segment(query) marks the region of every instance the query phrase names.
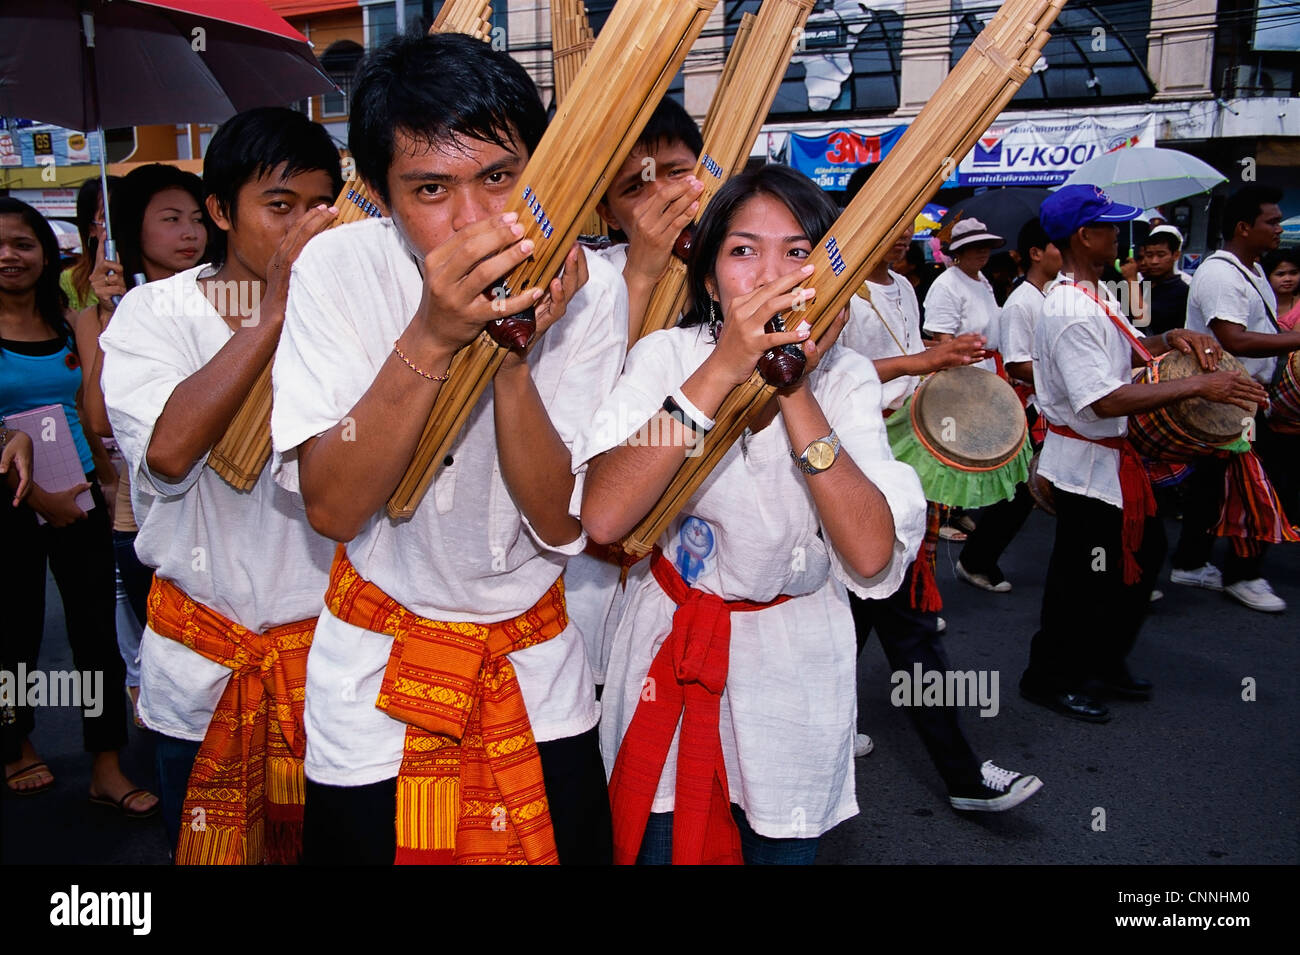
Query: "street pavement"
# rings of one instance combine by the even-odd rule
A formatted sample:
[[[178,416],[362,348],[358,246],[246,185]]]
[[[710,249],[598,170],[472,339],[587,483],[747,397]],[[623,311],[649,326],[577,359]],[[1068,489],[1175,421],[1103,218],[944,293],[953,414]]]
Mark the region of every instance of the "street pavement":
[[[874,637],[859,662],[859,728],[873,737],[876,751],[856,762],[859,814],[823,837],[817,861],[826,864],[1296,864],[1300,859],[1300,695],[1297,691],[1300,629],[1300,547],[1274,548],[1265,564],[1268,578],[1292,609],[1279,616],[1250,611],[1215,593],[1169,584],[1164,572],[1164,599],[1155,605],[1130,659],[1133,671],[1157,684],[1151,703],[1114,702],[1109,725],[1075,722],[1020,699],[1016,687],[1037,622],[1053,520],[1037,510],[1001,562],[1013,592],[989,595],[955,580],[952,572],[961,545],[940,542],[938,567],[948,629],[944,638],[951,668],[998,673],[998,715],[980,718],[977,707],[962,711],[963,726],[977,754],[1003,767],[1040,775],[1045,787],[1025,804],[1007,813],[957,813],[950,808],[942,784],[903,709],[891,706],[889,669]],[[40,710],[33,742],[56,776],[55,788],[34,798],[4,794],[0,862],[7,864],[161,864],[168,858],[159,819],[136,821],[87,802],[90,758],[82,752],[79,716],[70,708]],[[47,622],[40,663],[43,669],[72,669],[57,590],[47,586]],[[151,785],[153,752],[147,734],[133,728],[122,762],[140,785]],[[1244,678],[1255,682],[1255,701],[1242,700]],[[1170,541],[1177,541],[1178,524],[1169,522]]]

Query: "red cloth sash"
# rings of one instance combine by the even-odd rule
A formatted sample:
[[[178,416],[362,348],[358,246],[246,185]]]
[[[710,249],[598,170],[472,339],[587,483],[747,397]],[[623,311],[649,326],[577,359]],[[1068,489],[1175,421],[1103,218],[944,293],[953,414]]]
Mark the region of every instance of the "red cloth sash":
[[[766,609],[791,599],[784,594],[769,602],[728,601],[688,586],[657,547],[652,555],[651,570],[666,595],[677,605],[670,633],[651,663],[641,698],[621,744],[610,780],[615,864],[635,864],[656,791],[680,719],[673,828],[673,864],[742,864],[740,837],[730,809],[730,797],[719,730],[720,700],[727,681],[732,613]]]
[[[1141,578],[1141,568],[1136,556],[1142,542],[1145,519],[1156,515],[1156,503],[1150,481],[1140,456],[1126,437],[1091,438],[1083,436],[1067,426],[1049,422],[1048,430],[1058,434],[1120,451],[1119,475],[1121,488],[1123,523],[1122,538],[1124,584],[1131,585],[1138,583]]]

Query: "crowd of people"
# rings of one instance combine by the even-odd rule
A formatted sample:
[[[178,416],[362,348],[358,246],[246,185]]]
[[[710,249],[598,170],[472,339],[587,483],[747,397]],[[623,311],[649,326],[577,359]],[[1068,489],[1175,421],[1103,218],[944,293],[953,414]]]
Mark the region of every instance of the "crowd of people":
[[[969,365],[1015,385],[1057,516],[1039,631],[1027,640],[1021,696],[1071,718],[1108,721],[1104,698],[1149,700],[1153,686],[1126,666],[1165,559],[1164,523],[1145,470],[1125,436],[1128,417],[1195,397],[1260,409],[1251,431],[1278,527],[1297,507],[1297,433],[1268,415],[1268,388],[1299,341],[1296,254],[1278,249],[1280,196],[1260,186],[1241,189],[1223,207],[1223,246],[1188,278],[1176,270],[1182,236],[1169,226],[1150,230],[1128,272],[1147,334],[1138,332],[1102,279],[1118,263],[1117,224],[1140,214],[1092,186],[1062,187],[1011,237],[964,218],[945,241],[951,265],[934,276],[907,228],[823,337],[768,321],[808,306],[811,251],[839,214],[827,195],[788,166],[766,165],[731,178],[700,213],[700,129],[672,99],[658,107],[597,209],[612,241],[575,246],[549,288],[490,292],[534,251],[517,216],[506,211],[548,120],[532,81],[513,59],[465,36],[396,37],[365,60],[355,83],[348,135],[356,170],[381,214],[331,230],[342,183],[338,151],[323,128],[290,109],[254,109],[227,120],[209,142],[201,178],[154,164],[107,184],[117,258],[106,256],[100,185],[88,183],[78,200],[84,259],[65,271],[49,223],[22,201],[0,198],[0,416],[60,409],[85,481],[54,492],[31,479],[44,445],[16,426],[0,430],[11,505],[0,509],[8,581],[3,669],[37,669],[47,567],[58,586],[75,663],[116,689],[83,725],[93,799],[135,818],[160,815],[177,863],[811,863],[822,834],[856,813],[855,762],[873,748],[857,721],[858,659],[874,631],[893,671],[948,671],[932,559],[940,532],[964,537],[957,577],[995,595],[1013,588],[997,565],[1035,505],[1024,481],[1000,504],[949,515],[891,453],[885,419],[905,407],[926,375]],[[734,391],[771,350],[796,351],[806,370],[771,399],[668,526],[649,559],[633,563],[617,546],[654,506]],[[397,519],[386,511],[443,389],[458,386],[453,358],[493,321],[531,311],[537,326],[528,348],[505,353],[414,512]],[[1182,509],[1172,582],[1223,590],[1255,611],[1284,610],[1263,576],[1266,544],[1231,549],[1221,573],[1209,559],[1225,489],[1225,459],[1207,455],[1164,506]],[[1007,811],[1035,795],[1043,781],[975,754],[951,705],[907,710],[958,811]],[[270,460],[249,488],[236,488],[209,458],[271,366]],[[35,709],[5,701],[2,742],[9,795],[36,796],[56,784],[34,741]],[[692,221],[685,308],[676,326],[641,336],[652,294]],[[129,780],[117,762],[132,716],[151,732],[156,778]],[[1135,381],[1132,370],[1171,350],[1193,355],[1205,373],[1177,381]],[[1014,285],[986,276],[993,251],[1013,244]],[[1250,377],[1217,369],[1224,353],[1240,356]]]

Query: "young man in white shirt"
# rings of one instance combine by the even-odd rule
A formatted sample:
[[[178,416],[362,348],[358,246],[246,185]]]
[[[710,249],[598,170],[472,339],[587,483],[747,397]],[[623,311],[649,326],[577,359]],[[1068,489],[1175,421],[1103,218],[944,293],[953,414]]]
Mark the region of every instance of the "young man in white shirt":
[[[1118,222],[1134,219],[1141,210],[1113,202],[1098,186],[1065,186],[1043,202],[1039,216],[1048,235],[1062,252],[1062,273],[1048,291],[1034,341],[1033,368],[1037,399],[1050,427],[1040,457],[1039,474],[1053,485],[1057,513],[1056,536],[1045,582],[1041,626],[1032,641],[1029,664],[1019,683],[1022,697],[1070,717],[1091,722],[1108,722],[1109,710],[1085,692],[1093,684],[1109,695],[1139,700],[1150,698],[1151,682],[1132,677],[1125,660],[1135,642],[1165,550],[1165,539],[1145,470],[1127,439],[1127,415],[1159,408],[1191,396],[1246,405],[1263,397],[1263,389],[1248,378],[1214,370],[1221,352],[1211,336],[1179,329],[1142,340],[1100,283],[1103,267],[1117,256]],[[1196,355],[1208,373],[1176,381],[1132,383],[1131,369],[1174,347]]]
[[[1060,252],[1048,237],[1036,217],[1021,228],[1016,240],[1021,262],[1027,266],[1026,275],[1006,299],[999,316],[999,338],[1006,372],[1019,392],[1028,391],[1026,408],[1033,446],[1037,449],[1042,441],[1033,438],[1033,429],[1038,417],[1032,394],[1033,375],[1031,354],[1034,329],[1041,314],[1047,286],[1057,277],[1061,262]],[[980,589],[997,593],[1010,592],[1011,586],[998,566],[998,560],[1019,531],[1035,505],[1026,484],[1020,483],[1013,499],[998,502],[984,510],[959,555],[955,570],[958,578]]]
[[[1273,383],[1278,362],[1300,346],[1300,331],[1282,331],[1277,324],[1276,296],[1258,260],[1278,245],[1282,234],[1281,191],[1252,184],[1231,195],[1224,207],[1222,223],[1224,247],[1204,260],[1194,275],[1188,295],[1186,328],[1215,335],[1224,349],[1240,358],[1254,380],[1267,387]],[[1172,582],[1223,591],[1251,609],[1279,613],[1287,608],[1259,573],[1267,544],[1257,543],[1245,557],[1230,548],[1222,573],[1209,560],[1214,540],[1210,533],[1222,507],[1226,459],[1201,458],[1189,479],[1179,545],[1173,559]],[[1256,415],[1255,450],[1271,479],[1277,481],[1300,462],[1300,438],[1274,430],[1262,407]],[[1294,522],[1300,515],[1288,513]]]
[[[279,480],[301,493],[312,525],[345,545],[339,548],[307,669],[305,855],[307,862],[608,862],[611,856],[608,800],[595,730],[598,711],[581,635],[566,619],[561,576],[567,557],[582,550],[586,540],[570,506],[582,483],[573,473],[569,445],[618,374],[626,349],[626,292],[614,269],[574,248],[552,286],[495,300],[486,292],[531,254],[533,245],[506,207],[545,128],[545,114],[530,78],[514,60],[467,36],[396,37],[365,61],[355,87],[348,137],[361,175],[389,217],[354,223],[316,238],[296,263],[285,333],[275,364],[274,446],[283,456]],[[389,519],[384,507],[409,463],[456,352],[480,334],[487,322],[535,306],[538,331],[526,355],[510,353],[476,404],[412,517]]]
[[[157,568],[141,648],[140,717],[155,732],[164,820],[179,863],[296,861],[300,839],[302,774],[301,677],[333,545],[310,528],[297,501],[275,484],[267,466],[249,491],[236,490],[207,465],[208,455],[227,430],[254,382],[270,361],[280,339],[291,265],[306,241],[327,226],[341,182],[338,151],[323,128],[290,109],[266,108],[240,114],[219,127],[203,163],[206,205],[226,241],[218,270],[204,264],[128,292],[100,340],[104,353],[102,387],[112,427],[131,470],[132,499],[140,530],[134,546],[143,564]],[[280,729],[266,742],[266,717],[257,717],[265,667],[272,720]],[[232,723],[253,729],[252,744],[262,755],[249,760],[244,740],[226,729]]]

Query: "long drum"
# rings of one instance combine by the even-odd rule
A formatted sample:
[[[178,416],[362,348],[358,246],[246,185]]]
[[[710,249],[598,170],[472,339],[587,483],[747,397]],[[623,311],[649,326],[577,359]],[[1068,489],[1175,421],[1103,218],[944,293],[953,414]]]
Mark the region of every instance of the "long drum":
[[[1270,393],[1271,409],[1270,420],[1274,426],[1292,433],[1300,431],[1300,349],[1291,353],[1284,361],[1279,380]]]
[[[1155,461],[1187,462],[1197,457],[1224,452],[1240,452],[1248,450],[1253,433],[1255,408],[1248,410],[1231,403],[1215,402],[1199,397],[1191,397],[1157,410],[1128,416],[1129,440],[1142,456]],[[1155,382],[1179,380],[1203,373],[1197,357],[1173,349],[1159,356],[1149,367],[1135,370],[1134,382]],[[1219,361],[1219,369],[1246,375],[1242,362],[1225,353]]]
[[[927,377],[899,411],[885,422],[895,458],[915,468],[928,500],[952,506],[981,507],[1014,497],[1016,486],[1026,480],[1032,452],[1024,410],[1011,385],[994,373],[970,365],[943,370]]]

